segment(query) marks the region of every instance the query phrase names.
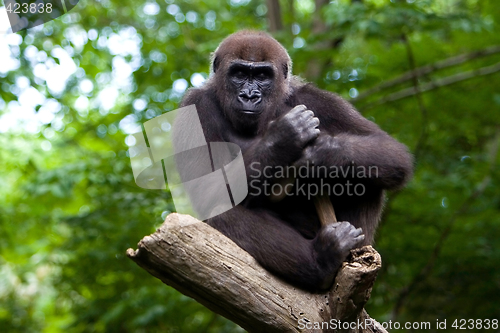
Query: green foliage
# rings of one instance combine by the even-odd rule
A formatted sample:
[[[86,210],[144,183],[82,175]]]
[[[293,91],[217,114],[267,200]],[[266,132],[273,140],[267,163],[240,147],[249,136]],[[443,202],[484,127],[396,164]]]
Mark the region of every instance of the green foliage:
[[[125,142],[131,127],[177,107],[186,84],[192,86],[209,75],[209,55],[226,35],[243,28],[267,29],[265,1],[178,1],[82,0],[69,14],[8,39],[0,37],[17,63],[0,75],[0,300],[0,327],[7,332],[234,332],[238,327],[156,280],[125,257],[125,250],[158,227],[167,213],[174,210],[168,191],[144,191],[134,184]],[[375,246],[385,261],[367,307],[372,316],[381,320],[434,322],[438,319],[499,318],[500,288],[500,217],[498,135],[500,128],[500,77],[498,73],[466,80],[403,99],[376,104],[383,97],[415,86],[411,79],[354,101],[362,113],[405,144],[416,154],[416,176],[405,191],[390,194]],[[414,68],[497,44],[500,10],[495,0],[370,0],[358,1],[336,0],[321,9],[314,8],[314,1],[296,1],[292,7],[281,1],[285,29],[275,35],[288,48],[294,63],[294,73],[313,79],[318,86],[351,98]],[[417,80],[420,86],[454,75],[500,63],[500,54],[494,54],[428,73]],[[320,77],[309,77],[311,64],[322,64]],[[327,28],[319,32],[313,24],[319,13]],[[13,114],[17,120],[25,113],[24,121],[7,127]],[[68,76],[62,84],[50,75]]]

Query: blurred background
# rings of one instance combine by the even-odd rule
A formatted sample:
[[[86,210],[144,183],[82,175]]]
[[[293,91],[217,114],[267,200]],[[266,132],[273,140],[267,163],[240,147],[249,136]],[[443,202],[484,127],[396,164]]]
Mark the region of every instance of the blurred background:
[[[268,30],[288,49],[294,62],[293,73],[350,100],[362,114],[409,147],[416,159],[415,177],[404,191],[389,194],[375,246],[383,257],[383,266],[366,309],[378,321],[447,321],[449,331],[455,319],[500,319],[500,37],[500,6],[497,0],[227,0],[155,0],[82,0],[67,14],[45,24],[19,33],[10,33],[3,0],[0,0],[0,32],[0,62],[0,331],[5,332],[234,332],[242,329],[150,276],[125,256],[125,251],[159,226],[167,214],[174,210],[168,191],[143,190],[135,185],[126,149],[135,125],[176,108],[186,89],[202,85],[209,72],[209,55],[224,37],[242,28]]]

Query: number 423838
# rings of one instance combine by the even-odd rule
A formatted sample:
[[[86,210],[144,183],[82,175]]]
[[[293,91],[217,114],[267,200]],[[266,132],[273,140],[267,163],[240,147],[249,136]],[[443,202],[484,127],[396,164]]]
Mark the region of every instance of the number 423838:
[[[34,14],[37,13],[51,13],[52,11],[52,4],[50,3],[45,4],[42,2],[38,3],[30,3],[32,4],[26,3],[21,4],[17,3],[8,3],[6,7],[6,12],[9,13],[13,13],[18,14],[25,13],[23,14],[30,13]]]

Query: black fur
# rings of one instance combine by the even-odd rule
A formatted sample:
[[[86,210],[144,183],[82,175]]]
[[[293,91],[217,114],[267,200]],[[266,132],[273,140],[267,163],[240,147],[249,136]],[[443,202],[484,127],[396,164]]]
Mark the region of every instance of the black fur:
[[[229,237],[254,257],[262,266],[295,285],[313,291],[328,288],[342,262],[352,248],[372,243],[384,202],[384,190],[401,188],[412,175],[412,158],[405,146],[393,139],[376,125],[363,117],[346,101],[337,95],[319,89],[289,74],[291,62],[286,51],[276,40],[262,32],[243,31],[229,36],[215,51],[212,76],[203,87],[189,89],[180,106],[196,104],[207,142],[232,142],[238,144],[242,150],[249,183],[255,180],[246,199],[238,206],[206,222]],[[356,179],[350,174],[340,178],[333,178],[327,173],[297,180],[302,184],[325,182],[331,184],[361,183],[367,191],[361,196],[330,196],[339,221],[350,221],[322,228],[312,200],[301,194],[279,198],[258,194],[256,188],[263,189],[264,176],[257,177],[264,167],[312,166],[360,167],[377,167],[378,177]],[[240,86],[232,84],[228,69],[234,64],[267,64],[274,73],[270,88],[254,82],[251,70]],[[261,113],[257,115],[241,112],[241,105],[238,101],[238,93],[245,82],[252,89],[260,90],[263,100],[251,107]],[[272,183],[294,182],[294,179],[266,179]],[[205,195],[217,195],[207,188]]]

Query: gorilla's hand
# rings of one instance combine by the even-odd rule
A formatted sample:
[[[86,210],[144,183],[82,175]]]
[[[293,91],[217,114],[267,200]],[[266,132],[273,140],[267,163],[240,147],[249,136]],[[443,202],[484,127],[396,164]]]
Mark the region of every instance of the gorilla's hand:
[[[338,222],[323,226],[316,238],[314,243],[314,247],[316,251],[318,263],[321,265],[327,266],[332,263],[331,258],[339,258],[341,262],[345,260],[351,249],[355,248],[361,244],[365,237],[361,228],[356,228],[348,222]]]
[[[301,156],[293,165],[297,167],[306,165],[311,166],[331,166],[331,162],[339,157],[338,154],[341,148],[338,142],[335,138],[327,134],[319,135],[319,137],[304,148]]]
[[[351,249],[357,248],[363,241],[365,237],[361,228],[356,228],[348,222],[338,222],[327,225],[322,228],[314,240],[313,247],[314,245],[315,255],[317,262],[327,273],[320,283],[320,289],[327,289],[332,283],[336,273],[349,253]]]
[[[319,124],[319,119],[315,117],[313,111],[307,109],[307,107],[303,105],[298,105],[277,120],[270,122],[264,139],[273,147],[277,149],[286,149],[287,152],[291,152],[299,154],[306,145],[318,137],[320,130],[317,128]]]

